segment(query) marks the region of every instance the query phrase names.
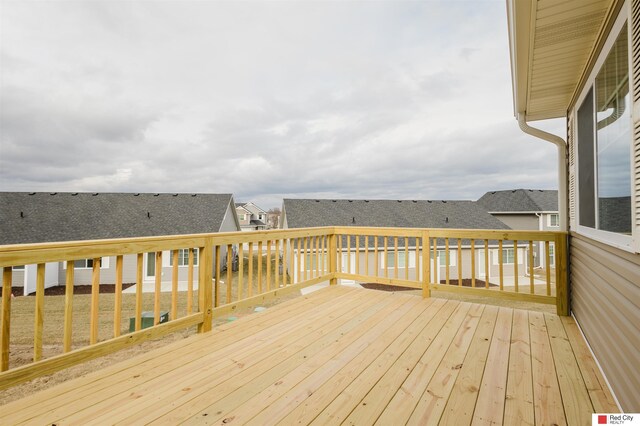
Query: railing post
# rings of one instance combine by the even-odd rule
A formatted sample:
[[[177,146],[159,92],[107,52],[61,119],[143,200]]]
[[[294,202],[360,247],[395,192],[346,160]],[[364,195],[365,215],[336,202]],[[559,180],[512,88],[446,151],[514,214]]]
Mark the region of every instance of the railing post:
[[[332,234],[329,235],[329,273],[331,274],[330,285],[337,285],[337,236],[334,229]]]
[[[557,314],[563,316],[570,316],[570,305],[568,281],[568,270],[567,266],[568,258],[568,237],[566,233],[559,233],[555,236],[556,276],[556,300]]]
[[[2,321],[0,331],[0,373],[9,369],[9,362],[10,330],[11,309],[12,283],[12,266],[3,267],[2,290],[2,298],[1,317]]]
[[[430,261],[429,257],[430,251],[430,246],[429,242],[430,238],[428,229],[422,232],[422,292],[423,298],[427,298],[431,296],[430,289]],[[417,243],[417,237],[416,240],[416,250],[418,250]]]
[[[213,245],[212,238],[210,237],[205,239],[205,245],[199,249],[199,280],[198,289],[199,311],[203,313],[203,322],[198,325],[198,333],[210,332],[212,328],[212,291],[213,269]]]

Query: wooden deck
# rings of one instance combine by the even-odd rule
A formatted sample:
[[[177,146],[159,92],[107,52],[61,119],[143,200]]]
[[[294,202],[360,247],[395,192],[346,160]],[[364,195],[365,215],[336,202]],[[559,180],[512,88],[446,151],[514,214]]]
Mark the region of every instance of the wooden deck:
[[[454,424],[591,424],[591,413],[619,411],[572,318],[521,310],[370,290],[337,287],[324,289],[218,327],[213,332],[197,335],[3,406],[0,410],[0,424],[113,424],[269,424]]]

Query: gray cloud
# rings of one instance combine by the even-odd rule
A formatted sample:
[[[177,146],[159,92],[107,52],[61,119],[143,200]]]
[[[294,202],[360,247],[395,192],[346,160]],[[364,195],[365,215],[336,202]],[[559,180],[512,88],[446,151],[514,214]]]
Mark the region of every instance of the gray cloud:
[[[279,205],[282,197],[419,198],[476,198],[487,190],[516,187],[555,187],[555,151],[551,146],[522,134],[512,117],[504,8],[501,2],[193,2],[60,2],[9,3],[3,7],[1,52],[2,56],[0,162],[0,184],[3,190],[43,190],[233,192],[239,200],[253,200],[267,208]],[[562,124],[553,124],[553,131],[562,131]],[[449,25],[463,18],[464,25]]]

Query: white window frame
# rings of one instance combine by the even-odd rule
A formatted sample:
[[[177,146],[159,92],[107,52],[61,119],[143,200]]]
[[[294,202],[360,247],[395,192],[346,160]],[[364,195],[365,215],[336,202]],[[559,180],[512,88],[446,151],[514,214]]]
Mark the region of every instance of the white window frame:
[[[238,215],[239,216],[239,220],[243,220],[242,221],[246,220],[246,214],[243,213]]]
[[[178,268],[184,268],[189,266],[188,259],[188,248],[184,249],[178,249],[179,253],[178,254]],[[173,256],[171,251],[166,253],[166,258],[168,258],[167,263],[163,266],[173,267]],[[194,267],[199,266],[198,249],[194,248]],[[163,258],[165,258],[165,254],[163,252]]]
[[[575,123],[578,123],[578,109],[583,103],[590,90],[594,87],[595,79],[618,37],[624,25],[628,22],[627,27],[629,44],[629,71],[632,72],[632,68],[631,59],[633,55],[631,44],[631,22],[628,21],[630,4],[627,0],[621,9],[603,47],[575,104],[572,114]],[[576,228],[578,233],[603,243],[620,249],[625,251],[634,252],[633,241],[635,229],[632,223],[632,235],[626,235],[580,225],[580,209],[579,205],[580,189],[576,184],[575,201]],[[632,184],[635,175],[633,157],[634,159],[634,145],[633,140],[630,141],[631,159],[631,174]],[[579,182],[580,164],[579,166],[580,158],[576,154],[576,164],[575,168],[576,182]],[[632,185],[631,192],[631,205],[634,206],[635,200],[635,192]],[[597,182],[597,161],[594,161],[594,174]],[[597,201],[595,207],[597,219]],[[633,209],[632,211],[632,220],[633,222]],[[577,149],[577,139],[575,149]],[[593,195],[597,198],[597,193]]]
[[[446,252],[443,248],[442,250],[437,250],[438,263],[438,267],[442,268],[447,266],[446,263]],[[457,258],[457,249],[455,250],[449,250],[449,266],[452,267],[456,266]],[[440,256],[442,256],[442,260],[441,258]]]
[[[555,227],[553,228],[559,227],[559,214],[557,213],[552,213],[548,215],[548,219],[547,222],[548,227]],[[557,219],[554,221],[557,223],[553,224],[552,218],[553,218]]]
[[[547,266],[555,267],[556,262],[555,261],[555,245],[552,241],[549,245],[549,254],[550,264]]]
[[[492,265],[499,265],[501,253],[500,254],[500,249],[493,249],[493,256],[491,256],[493,259]],[[518,265],[523,264],[523,260],[526,256],[525,257],[524,249],[520,247],[517,247],[518,253]],[[514,251],[514,262],[504,262],[503,260],[503,265],[515,265],[515,247],[503,247],[502,250],[504,252],[509,250]]]
[[[87,267],[86,264],[88,260],[93,260],[93,258],[86,258],[84,259],[77,259],[73,261],[64,261],[63,264],[63,269],[67,269],[67,263],[70,262],[74,265],[74,269],[77,270],[92,270],[94,266]],[[101,258],[101,262],[100,269],[108,269],[110,263],[109,259],[111,259],[107,256]],[[85,260],[85,266],[83,267],[75,267],[75,262],[79,260]]]

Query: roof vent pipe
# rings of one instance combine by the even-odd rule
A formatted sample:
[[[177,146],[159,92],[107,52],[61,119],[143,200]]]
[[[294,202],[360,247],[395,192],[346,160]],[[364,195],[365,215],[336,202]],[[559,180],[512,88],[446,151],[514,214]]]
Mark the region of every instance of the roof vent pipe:
[[[548,132],[532,127],[527,124],[525,114],[520,111],[517,115],[519,126],[523,132],[556,145],[558,149],[558,204],[560,224],[560,231],[567,231],[568,205],[567,174],[567,146],[565,140],[558,136]]]

